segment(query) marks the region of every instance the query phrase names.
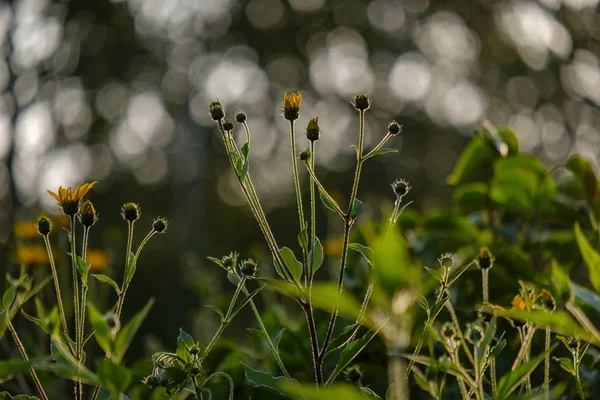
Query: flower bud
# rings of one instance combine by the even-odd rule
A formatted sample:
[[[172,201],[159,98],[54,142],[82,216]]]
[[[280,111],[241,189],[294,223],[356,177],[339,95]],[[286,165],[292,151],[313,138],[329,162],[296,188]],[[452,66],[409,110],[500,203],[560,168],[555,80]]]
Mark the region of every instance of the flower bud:
[[[241,271],[245,276],[250,278],[255,276],[257,271],[257,265],[255,261],[251,259],[247,259],[242,262],[240,269]]]
[[[354,96],[354,106],[357,110],[364,111],[368,110],[370,107],[370,102],[369,98],[367,94],[358,94]]]
[[[406,180],[402,179],[401,179],[394,181],[391,185],[396,196],[400,197],[400,198],[407,194],[410,190],[411,188],[409,184]]]
[[[542,289],[541,294],[541,301],[544,308],[549,311],[554,311],[556,308],[556,302],[553,296],[548,290],[544,289]]]
[[[154,220],[153,225],[153,230],[158,233],[165,233],[168,227],[168,221],[167,219],[158,217],[158,218]]]
[[[318,117],[313,117],[309,122],[306,129],[306,135],[308,140],[312,142],[319,140],[320,132],[320,127],[318,123]]]
[[[37,223],[37,228],[40,235],[45,236],[49,234],[51,232],[52,228],[52,223],[50,219],[44,216],[42,216],[38,218]]]
[[[352,383],[359,383],[361,380],[363,375],[362,372],[358,366],[353,366],[348,368],[344,371],[344,373],[347,381],[351,382]]]
[[[214,121],[219,121],[223,119],[225,115],[224,109],[222,103],[218,100],[216,100],[210,103],[209,104],[209,113],[211,117]]]
[[[300,160],[306,163],[308,163],[310,160],[312,155],[310,149],[307,148],[300,153]]]
[[[138,204],[130,202],[131,203],[126,203],[122,206],[121,211],[121,215],[125,220],[129,222],[133,222],[137,220],[141,215],[141,210]]]
[[[294,120],[298,119],[300,112],[300,105],[303,93],[301,90],[296,93],[292,93],[290,94],[284,93],[284,103],[282,107],[283,114],[284,118],[290,121],[294,121]]]
[[[228,132],[232,131],[234,127],[232,122],[228,120],[225,120],[223,123],[223,129]]]
[[[480,251],[477,261],[478,267],[481,269],[488,269],[492,267],[493,266],[494,258],[491,253],[487,247],[483,247]]]
[[[447,253],[445,254],[443,254],[438,260],[441,266],[445,268],[445,269],[449,269],[453,267],[454,263],[454,261],[451,255],[452,254]]]
[[[400,133],[402,127],[395,121],[394,121],[388,125],[388,130],[389,134],[394,136]]]
[[[235,257],[236,257],[234,253],[230,253],[230,254],[223,257],[222,256],[221,262],[224,267],[229,270],[232,270],[234,266],[235,262]]]
[[[87,200],[81,206],[78,213],[78,217],[80,222],[83,226],[88,228],[94,225],[98,219],[98,215],[91,201]]]
[[[247,116],[246,115],[243,111],[239,111],[235,116],[236,121],[241,124],[245,122],[247,120]]]

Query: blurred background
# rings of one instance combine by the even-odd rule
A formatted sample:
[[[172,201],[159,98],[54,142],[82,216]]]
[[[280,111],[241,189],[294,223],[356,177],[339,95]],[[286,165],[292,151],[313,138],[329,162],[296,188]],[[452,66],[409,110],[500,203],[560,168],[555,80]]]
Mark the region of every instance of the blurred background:
[[[137,225],[136,244],[145,234],[157,214],[170,219],[169,233],[152,239],[142,257],[125,305],[126,318],[153,296],[158,300],[143,329],[154,334],[155,342],[174,346],[178,327],[184,326],[201,340],[214,331],[217,321],[203,305],[232,289],[218,268],[205,262],[207,256],[220,257],[233,250],[262,260],[266,275],[270,272],[266,248],[227,161],[220,138],[207,112],[208,101],[221,99],[231,119],[238,109],[246,111],[252,136],[250,172],[281,245],[295,246],[297,231],[287,122],[279,115],[284,93],[303,89],[302,114],[298,122],[299,151],[308,144],[301,131],[311,117],[318,116],[323,131],[317,149],[317,172],[327,188],[340,197],[349,193],[355,158],[351,145],[358,140],[358,115],[350,103],[353,93],[370,93],[373,105],[367,116],[366,147],[372,146],[387,132],[387,124],[395,118],[405,130],[388,144],[400,153],[373,159],[365,169],[359,195],[370,210],[392,206],[394,196],[388,184],[397,178],[407,178],[413,186],[411,209],[429,210],[451,204],[451,189],[445,181],[463,147],[483,120],[515,129],[524,152],[536,154],[550,166],[562,163],[575,151],[599,163],[600,145],[600,32],[598,0],[495,1],[491,0],[250,0],[100,0],[92,1],[6,0],[0,6],[0,235],[3,269],[16,272],[23,232],[40,213],[58,215],[57,205],[45,190],[95,180],[100,182],[89,194],[101,216],[89,239],[101,258],[91,265],[120,281],[123,267],[126,227],[118,212],[125,201],[139,202],[144,213]],[[328,223],[323,212],[319,234],[329,255],[335,256],[340,227]],[[55,238],[65,234],[56,228]]]

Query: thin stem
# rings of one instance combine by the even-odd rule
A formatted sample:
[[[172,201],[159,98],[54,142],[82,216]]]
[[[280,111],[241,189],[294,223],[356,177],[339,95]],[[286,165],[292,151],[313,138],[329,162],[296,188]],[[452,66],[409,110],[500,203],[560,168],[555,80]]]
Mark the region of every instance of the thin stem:
[[[446,308],[450,315],[456,331],[460,336],[461,340],[461,345],[471,364],[474,365],[475,363],[473,356],[465,340],[464,339],[464,335],[455,311],[451,302],[450,299],[445,303]]]
[[[367,160],[373,156],[375,152],[382,148],[385,143],[393,136],[388,132],[384,137],[368,154],[363,157],[363,160]]]
[[[121,291],[119,295],[118,301],[115,314],[117,319],[119,319],[121,314],[127,288],[130,283],[126,282],[127,276],[127,272],[132,250],[132,245],[134,230],[134,225],[135,221],[128,221],[128,227],[127,246],[126,251],[125,266]]]
[[[489,303],[489,268],[482,268],[482,280],[483,302],[484,304]],[[497,391],[497,387],[496,360],[492,358],[490,365],[490,378],[492,386],[492,393],[494,397]]]
[[[581,384],[579,366],[580,366],[579,347],[579,341],[577,344],[577,349],[573,357],[573,362],[574,366],[575,374],[576,385],[579,396],[581,400],[585,400],[585,395]]]
[[[545,349],[546,357],[545,355],[544,376],[544,384],[545,400],[549,400],[550,396],[549,382],[550,380],[550,354],[551,334],[551,330],[550,326],[546,326],[545,331]]]
[[[72,346],[68,329],[62,298],[62,294],[58,277],[55,263],[52,252],[51,246],[48,235],[44,235],[43,237],[51,267],[55,289],[57,300],[59,313],[63,330],[66,337],[68,338],[69,346],[74,353]]]
[[[70,215],[70,221],[71,233],[70,237],[71,245],[71,253],[74,291],[75,327],[75,341],[76,357],[79,363],[82,359],[81,342],[81,323],[80,318],[81,314],[80,305],[80,299],[78,285],[77,257],[76,250],[76,223],[74,215]],[[78,379],[76,383],[75,394],[76,399],[82,399],[82,385],[81,380]]]
[[[316,176],[314,170],[309,165],[305,164],[310,175],[312,179],[318,188],[320,193],[334,206],[336,212],[341,218],[345,219],[345,215],[341,208],[333,198],[329,194]]]
[[[299,302],[305,314],[307,320],[307,324],[309,332],[310,341],[313,361],[313,365],[315,377],[315,380],[317,387],[323,383],[322,360],[319,353],[319,349],[318,338],[316,332],[316,327],[314,319],[313,310],[309,304],[304,302]]]
[[[521,361],[525,356],[532,339],[536,328],[530,326],[526,334],[523,334],[523,340],[518,354],[512,365],[511,370],[514,371],[519,365]]]
[[[86,310],[87,296],[88,286],[84,284],[83,280],[82,278],[81,286],[81,290],[82,294],[81,298],[80,317],[80,327],[79,332],[80,336],[79,341],[79,353],[82,360],[83,358],[84,336],[85,326]],[[87,251],[89,235],[89,227],[84,226],[83,232],[82,249],[81,256],[84,262],[86,262],[87,256]],[[83,399],[83,386],[80,380],[78,383],[79,387],[79,394]]]
[[[270,336],[263,322],[259,312],[253,300],[250,300],[250,305],[259,326],[265,335],[266,340],[267,344],[271,350],[276,361],[285,377],[289,380],[291,380],[291,377],[285,367],[280,357],[278,350],[272,341]],[[248,296],[250,294],[245,286],[242,288],[244,295]]]
[[[464,381],[462,377],[461,377],[456,376],[457,380],[461,394],[461,395],[464,400],[468,400],[470,397],[466,388],[465,382]],[[459,365],[460,363],[458,352],[458,349],[455,349],[454,354],[452,354],[452,360],[454,364]]]
[[[359,116],[360,123],[359,140],[359,144],[357,148],[357,161],[353,183],[351,194],[349,201],[348,210],[345,216],[344,235],[340,269],[337,286],[337,293],[341,295],[343,288],[343,283],[347,258],[350,231],[352,226],[352,212],[356,199],[360,178],[361,171],[363,160],[364,128],[364,119],[365,111],[360,109]],[[332,313],[326,336],[321,349],[318,360],[320,364],[326,352],[333,332],[338,314],[338,309],[336,306]]]
[[[312,286],[314,270],[314,255],[316,239],[316,209],[315,188],[315,184],[314,179],[311,174],[310,187],[311,226],[310,241],[309,240],[310,246],[311,257],[308,261],[309,265],[309,279],[310,283],[308,284],[309,288],[309,303],[311,302],[310,289]],[[311,140],[310,145],[311,154],[310,161],[311,170],[314,171],[315,165],[315,156],[316,145],[315,141]]]
[[[9,330],[24,361],[28,362],[29,358],[23,345],[10,319],[7,319],[7,325]],[[48,400],[48,397],[43,388],[35,370],[32,365],[29,370],[38,392],[43,400]]]

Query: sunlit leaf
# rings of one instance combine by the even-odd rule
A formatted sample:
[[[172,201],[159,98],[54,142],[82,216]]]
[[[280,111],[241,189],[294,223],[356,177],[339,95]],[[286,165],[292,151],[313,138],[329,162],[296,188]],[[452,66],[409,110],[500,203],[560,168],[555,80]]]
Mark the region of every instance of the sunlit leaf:
[[[280,253],[284,261],[288,268],[291,272],[296,282],[299,282],[302,274],[302,263],[297,260],[292,250],[287,247],[283,247],[285,248],[280,249]]]
[[[246,365],[247,364],[242,363],[242,367],[244,368],[246,379],[252,383],[256,387],[263,387],[268,389],[283,397],[294,399],[286,394],[287,391],[282,390],[283,381],[284,383],[288,380],[284,377],[274,377],[269,373],[255,370]]]
[[[374,255],[374,253],[372,249],[368,247],[358,243],[349,243],[348,248],[357,252],[361,254],[367,262],[368,264],[372,266]]]
[[[121,360],[132,341],[139,328],[150,310],[155,300],[150,299],[144,308],[137,313],[135,315],[132,319],[119,330],[115,342],[114,354],[117,361]]]
[[[597,293],[600,293],[600,255],[590,244],[582,232],[578,223],[576,223],[574,232],[583,258],[589,270],[589,279]]]
[[[131,371],[127,369],[127,368],[108,359],[104,359],[98,362],[97,368],[98,382],[112,393],[116,395],[125,392],[131,381],[132,376]]]
[[[118,295],[121,291],[118,285],[114,280],[107,276],[102,274],[92,274],[92,276],[100,281],[110,285],[115,291],[116,291]]]

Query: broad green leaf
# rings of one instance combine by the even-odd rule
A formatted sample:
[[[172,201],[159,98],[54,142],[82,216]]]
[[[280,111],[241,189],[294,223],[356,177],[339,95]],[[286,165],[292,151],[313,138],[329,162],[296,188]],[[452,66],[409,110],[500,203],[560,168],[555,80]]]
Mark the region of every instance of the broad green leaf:
[[[307,232],[307,228],[305,227],[306,228],[302,229],[298,235],[298,242],[302,248],[306,251],[308,251],[308,248],[309,240]]]
[[[568,314],[560,310],[555,310],[553,313],[543,310],[521,311],[519,310],[505,310],[501,311],[497,311],[498,315],[507,318],[524,322],[529,321],[540,327],[550,326],[553,332],[568,336],[578,336],[580,339],[595,343],[593,337],[576,321]]]
[[[28,314],[23,310],[21,310],[21,314],[29,321],[34,323],[40,327],[46,333],[51,335],[52,333],[51,329],[48,326],[45,321],[39,318],[36,318]]]
[[[286,275],[283,270],[283,266],[278,262],[276,258],[273,258],[273,264],[276,271],[278,275],[282,278],[286,280],[288,280],[287,276]]]
[[[121,291],[118,285],[114,280],[107,276],[102,274],[92,274],[92,276],[100,281],[105,283],[111,286],[117,293],[119,295]]]
[[[381,329],[387,322],[386,319],[377,330],[372,330],[368,332],[360,339],[354,341],[346,347],[342,351],[339,358],[333,373],[329,380],[330,384],[336,381],[335,380],[339,375],[358,355],[369,343],[377,334]]]
[[[368,247],[358,243],[349,243],[348,248],[357,252],[361,254],[367,262],[368,264],[372,266],[373,264],[374,253],[372,249]]]
[[[589,271],[589,278],[592,285],[597,293],[600,293],[600,254],[598,254],[590,244],[582,232],[578,223],[575,223],[575,234],[581,253],[585,262],[588,267]]]
[[[573,376],[575,376],[575,369],[574,369],[572,360],[569,358],[555,358],[557,357],[553,358],[560,363],[561,368]]]
[[[186,363],[192,360],[192,357],[189,351],[191,349],[196,345],[192,337],[180,328],[179,333],[177,340],[177,350],[176,352],[178,357],[186,362]]]
[[[10,306],[11,306],[16,296],[16,288],[15,286],[11,286],[4,293],[2,302],[4,310],[7,312],[10,310]]]
[[[522,364],[514,370],[505,375],[499,380],[497,388],[497,398],[500,400],[504,399],[513,392],[526,377],[530,375],[537,366],[543,361],[547,354],[551,354],[558,344],[554,344],[547,352],[542,353],[528,361]]]
[[[314,252],[312,250],[309,255],[309,259],[312,259],[312,270],[313,274],[320,268],[324,260],[323,248],[321,243],[319,239],[315,237],[315,241]]]
[[[83,286],[86,287],[88,286],[88,277],[90,269],[90,267],[81,257],[77,256],[76,257],[77,265],[77,269],[82,281]]]
[[[103,386],[115,395],[125,392],[131,382],[132,375],[129,369],[108,359],[104,359],[98,362],[97,369],[98,380],[101,386]]]
[[[404,285],[413,283],[421,278],[422,267],[417,268],[412,264],[408,253],[406,241],[402,234],[396,229],[390,229],[388,233],[377,236],[372,236],[367,238],[367,244],[373,251],[373,270],[377,276],[378,284],[390,297]]]
[[[52,342],[51,343],[56,350],[58,355],[53,354],[54,359],[62,357],[66,363],[61,365],[55,365],[44,363],[34,364],[35,368],[47,371],[51,371],[63,376],[71,378],[79,378],[88,383],[96,383],[97,379],[96,375],[94,374],[77,360],[65,343],[63,343],[61,338],[55,335],[51,337]]]
[[[237,274],[230,271],[227,273],[227,277],[230,282],[234,285],[237,286],[239,283],[241,279]]]
[[[364,209],[364,205],[359,199],[355,199],[350,215],[350,219],[355,219],[359,217],[362,213]]]
[[[452,173],[447,180],[448,184],[453,185],[457,185],[473,179],[492,165],[493,161],[500,155],[485,137],[481,136],[477,136],[470,142],[460,155]]]
[[[171,379],[178,383],[182,383],[183,382],[187,379],[188,375],[188,374],[184,369],[177,367],[169,367],[165,369],[165,371],[166,375]]]
[[[542,163],[536,158],[532,156],[519,155],[513,157],[498,159],[494,165],[494,175],[490,195],[493,201],[505,209],[529,215],[534,211],[539,212],[549,209],[551,202],[556,190],[553,182]]]
[[[466,213],[485,209],[490,205],[489,200],[488,187],[485,183],[476,182],[464,184],[455,189],[453,193],[453,202],[461,212]]]
[[[100,311],[90,303],[88,303],[88,312],[90,323],[94,330],[94,336],[98,344],[106,354],[113,354],[113,349],[114,345],[111,330]]]
[[[243,362],[242,365],[243,369],[244,367],[246,379],[252,383],[256,387],[263,387],[268,389],[283,397],[288,398],[293,398],[287,395],[285,391],[281,389],[283,383],[288,380],[284,377],[274,377],[270,374],[266,372],[254,370],[245,364]]]
[[[570,280],[568,275],[562,267],[558,263],[555,259],[551,259],[551,279],[556,290],[557,298],[566,297],[570,297]]]
[[[137,313],[129,322],[120,329],[115,340],[114,351],[116,361],[121,361],[125,353],[142,323],[150,310],[155,300],[150,299],[144,308]]]
[[[300,282],[300,280],[302,273],[302,263],[297,260],[292,250],[286,247],[280,249],[280,253],[289,270],[290,270],[296,282]]]
[[[317,389],[314,385],[305,384],[301,386],[290,382],[284,382],[282,386],[288,395],[292,395],[294,399],[317,400],[330,400],[334,399],[339,400],[372,400],[375,398],[367,394],[355,386],[350,384],[336,384],[329,387],[322,387]]]

